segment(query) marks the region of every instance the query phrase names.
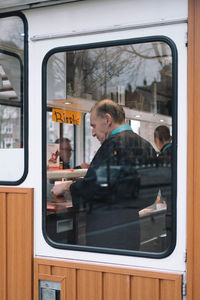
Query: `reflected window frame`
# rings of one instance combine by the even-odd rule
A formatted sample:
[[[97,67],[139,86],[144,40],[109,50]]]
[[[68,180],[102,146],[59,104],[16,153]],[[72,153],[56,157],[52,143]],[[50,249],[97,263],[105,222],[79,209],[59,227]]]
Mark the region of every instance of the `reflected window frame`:
[[[23,175],[18,180],[14,181],[0,181],[0,184],[5,185],[10,185],[12,186],[21,184],[26,178],[28,173],[28,25],[27,20],[24,14],[20,12],[10,12],[8,13],[4,13],[0,14],[1,19],[5,18],[16,17],[21,19],[24,28],[23,45],[23,50],[24,58],[23,63],[20,57],[16,53],[12,53],[8,51],[2,50],[1,49],[1,53],[12,56],[19,60],[20,67],[21,71],[20,78],[20,103],[13,103],[11,107],[20,107],[21,111],[20,126],[20,141],[23,141],[24,157],[24,168]],[[0,101],[0,104],[8,106],[11,106],[9,101]]]

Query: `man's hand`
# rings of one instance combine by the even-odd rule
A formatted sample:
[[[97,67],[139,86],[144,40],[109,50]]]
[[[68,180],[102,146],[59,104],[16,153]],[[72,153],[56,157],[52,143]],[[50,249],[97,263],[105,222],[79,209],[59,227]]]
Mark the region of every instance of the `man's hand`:
[[[55,184],[57,185],[54,185],[51,191],[53,193],[57,196],[60,196],[66,193],[69,194],[70,194],[70,187],[73,182],[74,181],[64,181],[66,182],[62,182]]]
[[[70,194],[70,187],[73,182],[74,181],[66,181],[65,184],[65,192],[68,194]]]
[[[88,169],[90,165],[91,164],[85,163],[83,163],[80,165],[82,169]]]

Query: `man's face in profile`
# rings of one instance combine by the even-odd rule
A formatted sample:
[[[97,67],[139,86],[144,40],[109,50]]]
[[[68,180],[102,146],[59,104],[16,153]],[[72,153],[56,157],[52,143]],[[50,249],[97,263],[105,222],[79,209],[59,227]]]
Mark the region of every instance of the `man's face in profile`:
[[[92,136],[97,138],[101,144],[103,143],[105,139],[109,136],[109,128],[108,123],[106,117],[97,116],[96,111],[95,109],[91,112],[90,117],[90,124],[92,128]]]

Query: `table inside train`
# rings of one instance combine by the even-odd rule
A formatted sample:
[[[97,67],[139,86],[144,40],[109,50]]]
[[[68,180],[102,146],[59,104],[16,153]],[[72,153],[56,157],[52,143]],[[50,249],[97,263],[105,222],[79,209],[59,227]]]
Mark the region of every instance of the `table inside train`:
[[[54,169],[50,170],[51,169],[47,170],[47,178],[50,179],[60,180],[65,179],[65,180],[74,179],[82,177],[84,177],[87,171],[87,169],[65,169],[67,170],[59,169]]]

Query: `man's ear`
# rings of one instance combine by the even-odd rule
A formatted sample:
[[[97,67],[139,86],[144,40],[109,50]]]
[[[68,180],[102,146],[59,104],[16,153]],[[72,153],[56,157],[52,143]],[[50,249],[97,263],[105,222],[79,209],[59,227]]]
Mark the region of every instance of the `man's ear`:
[[[155,135],[154,140],[155,145],[157,145],[159,141],[159,140]]]
[[[161,147],[159,138],[158,137],[154,137],[154,142],[159,151],[160,151]]]
[[[108,125],[111,125],[113,121],[111,115],[108,113],[106,113],[104,117],[105,117],[106,120]]]

